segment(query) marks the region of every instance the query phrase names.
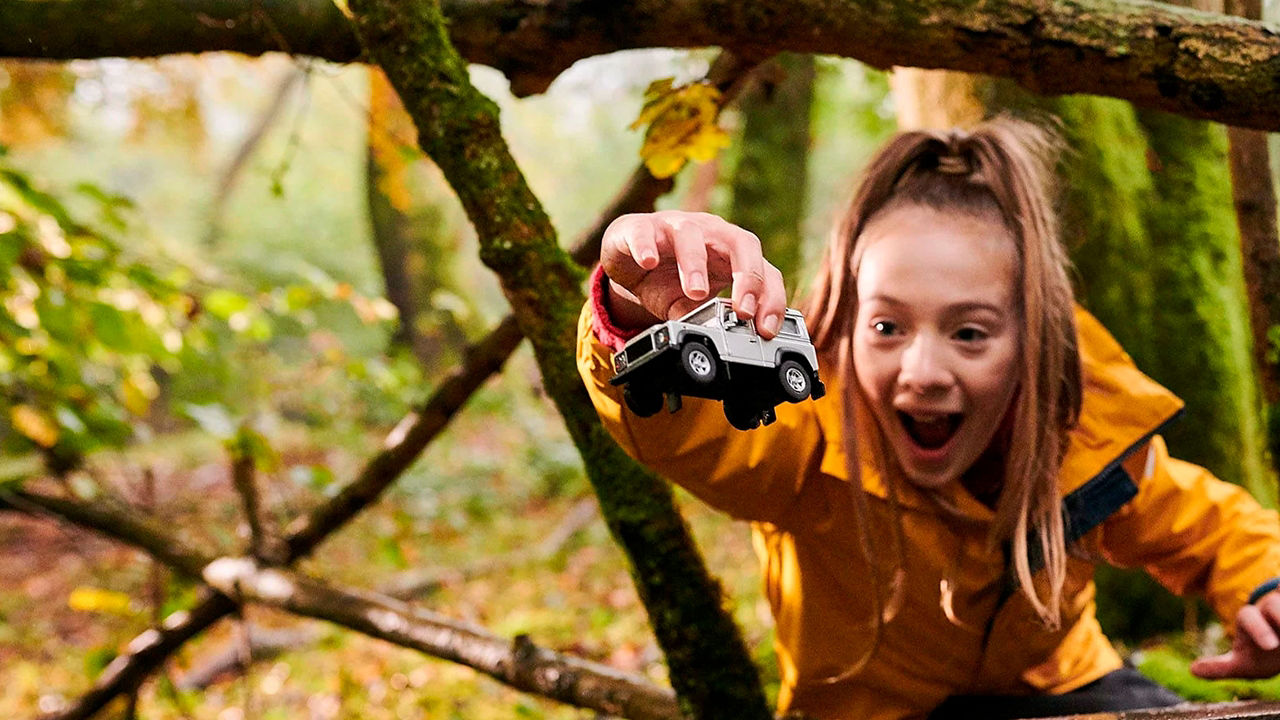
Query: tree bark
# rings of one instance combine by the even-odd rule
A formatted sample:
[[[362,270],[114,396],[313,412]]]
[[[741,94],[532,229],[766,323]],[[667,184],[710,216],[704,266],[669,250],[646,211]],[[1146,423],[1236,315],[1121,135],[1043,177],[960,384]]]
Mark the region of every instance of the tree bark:
[[[1226,134],[1222,127],[1158,112],[1140,111],[1137,116],[1147,135],[1157,202],[1147,207],[1146,222],[1153,254],[1151,273],[1155,307],[1150,332],[1163,351],[1149,359],[1148,372],[1187,401],[1186,415],[1165,433],[1171,451],[1179,457],[1200,464],[1226,480],[1245,487],[1264,505],[1275,506],[1276,490],[1267,473],[1260,396],[1253,363],[1238,229],[1233,211]],[[1169,342],[1177,342],[1177,352],[1170,352]]]
[[[815,66],[813,56],[784,54],[763,65],[752,74],[753,86],[739,99],[739,114],[742,126],[738,144],[739,154],[732,181],[732,204],[728,220],[757,233],[767,257],[783,274],[787,289],[795,289],[801,258],[801,231],[807,195],[807,176]]]
[[[846,56],[883,69],[894,65],[959,70],[1009,78],[1040,94],[1089,93],[1123,98],[1147,107],[1258,129],[1280,130],[1280,105],[1273,101],[1280,69],[1280,36],[1261,23],[1136,0],[1078,0],[1069,4],[1044,0],[955,0],[945,3],[911,3],[900,0],[779,0],[767,3],[729,3],[722,0],[638,0],[626,3],[451,0],[444,6],[456,47],[468,61],[490,65],[508,74],[517,95],[541,91],[563,70],[581,58],[632,48],[720,46],[750,58],[785,51]],[[0,57],[65,59],[230,50],[252,54],[281,51],[345,62],[356,60],[359,49],[330,0],[194,0],[178,3],[150,0],[14,0],[0,9]],[[86,18],[92,18],[93,32],[85,32]]]
[[[759,678],[735,625],[721,606],[721,589],[707,572],[674,503],[670,488],[627,457],[602,428],[578,375],[573,353],[578,315],[584,301],[581,272],[557,244],[553,227],[510,155],[501,136],[495,106],[471,86],[465,63],[449,43],[438,4],[422,1],[394,4],[388,0],[359,0],[350,4],[356,29],[373,60],[382,67],[414,119],[424,151],[438,164],[458,195],[479,236],[481,259],[498,274],[522,333],[531,340],[546,389],[560,411],[584,461],[610,529],[632,563],[632,575],[667,661],[681,705],[696,718],[770,718]]]

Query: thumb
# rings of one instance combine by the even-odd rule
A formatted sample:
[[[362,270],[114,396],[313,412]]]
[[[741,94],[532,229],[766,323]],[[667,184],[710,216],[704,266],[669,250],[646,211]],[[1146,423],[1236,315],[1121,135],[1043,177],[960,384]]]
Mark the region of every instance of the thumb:
[[[1198,677],[1206,679],[1220,679],[1234,677],[1239,667],[1240,661],[1235,651],[1230,651],[1220,655],[1199,658],[1193,661],[1189,668],[1192,674]]]

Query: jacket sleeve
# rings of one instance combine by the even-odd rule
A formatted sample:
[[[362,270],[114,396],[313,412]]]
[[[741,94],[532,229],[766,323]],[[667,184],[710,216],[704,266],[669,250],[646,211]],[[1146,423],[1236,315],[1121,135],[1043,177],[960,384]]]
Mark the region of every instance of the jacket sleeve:
[[[601,341],[594,330],[601,323],[594,319],[593,302],[586,304],[579,321],[577,357],[579,371],[603,425],[628,454],[711,505],[739,518],[756,521],[777,522],[791,507],[807,474],[815,471],[822,455],[817,452],[822,434],[810,402],[779,405],[776,423],[746,433],[732,428],[723,415],[721,403],[698,398],[683,398],[682,409],[674,415],[665,411],[648,418],[638,418],[623,406],[621,388],[608,384],[612,374],[612,350]]]
[[[1170,457],[1162,437],[1155,436],[1144,451],[1139,448],[1124,465],[1130,476],[1138,479],[1136,496],[1101,525],[1100,549],[1105,560],[1121,567],[1142,567],[1167,588],[1179,595],[1191,593],[1204,595],[1219,616],[1232,628],[1239,608],[1256,599],[1255,592],[1280,575],[1280,515],[1259,505],[1244,489],[1221,480],[1199,466]]]

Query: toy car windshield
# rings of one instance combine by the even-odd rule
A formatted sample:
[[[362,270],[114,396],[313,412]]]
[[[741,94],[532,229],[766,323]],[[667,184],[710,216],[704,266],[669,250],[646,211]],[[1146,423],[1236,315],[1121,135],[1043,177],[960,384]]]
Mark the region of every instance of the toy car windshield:
[[[826,394],[819,376],[817,358],[801,313],[787,308],[779,333],[768,341],[758,335],[752,320],[739,319],[728,298],[713,298],[679,319],[658,323],[635,337],[614,355],[614,385],[624,385],[624,402],[637,416],[648,417],[660,411],[665,403],[671,412],[678,411],[683,395],[723,401],[726,417],[733,426],[744,431],[775,421],[774,407],[782,402],[799,402]]]

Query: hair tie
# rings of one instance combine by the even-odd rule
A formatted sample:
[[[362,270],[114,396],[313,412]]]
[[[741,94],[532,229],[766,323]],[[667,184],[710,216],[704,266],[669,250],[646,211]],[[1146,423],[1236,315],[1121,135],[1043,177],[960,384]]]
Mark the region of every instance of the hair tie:
[[[971,168],[969,163],[963,156],[950,154],[948,155],[939,155],[937,161],[937,171],[944,174],[965,175],[971,173]]]

